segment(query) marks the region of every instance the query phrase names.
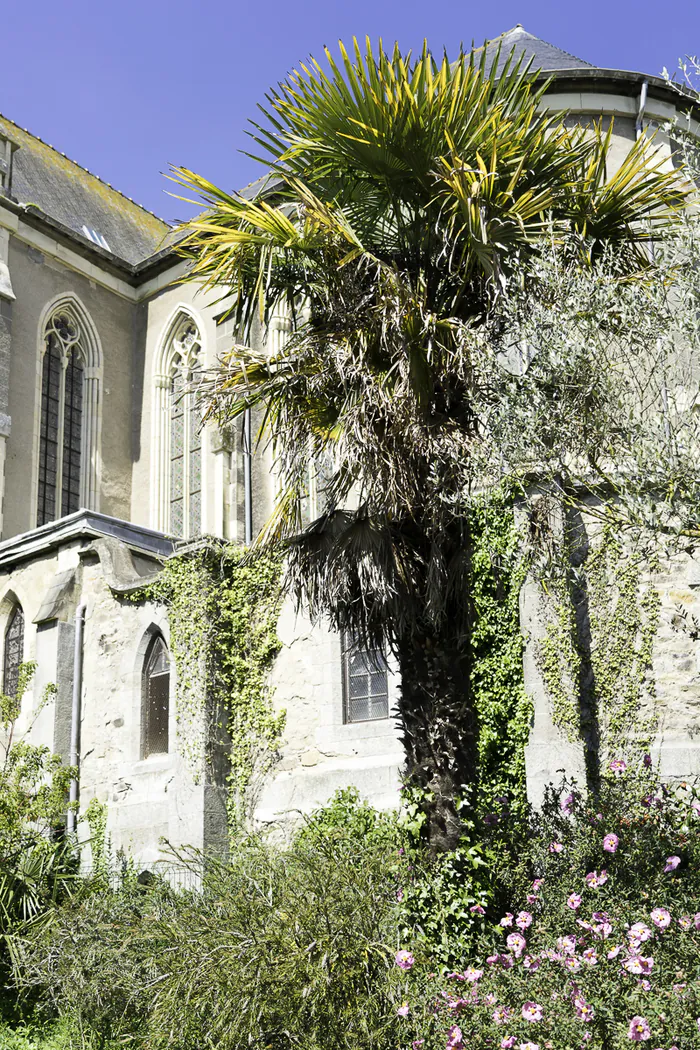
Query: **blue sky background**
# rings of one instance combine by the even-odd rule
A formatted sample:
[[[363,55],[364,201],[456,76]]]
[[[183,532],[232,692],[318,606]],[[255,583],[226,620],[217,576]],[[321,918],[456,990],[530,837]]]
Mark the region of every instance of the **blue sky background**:
[[[0,111],[169,221],[184,217],[190,210],[165,194],[170,187],[161,174],[171,164],[183,164],[230,189],[256,178],[260,168],[238,151],[247,148],[246,124],[269,87],[283,78],[300,59],[356,35],[417,48],[425,36],[433,50],[455,52],[460,42],[480,44],[520,22],[529,31],[594,64],[658,74],[664,66],[673,69],[681,55],[700,52],[700,0],[529,0],[481,0],[479,4],[452,0],[295,0],[230,0],[119,0],[16,0],[4,5],[0,17]]]

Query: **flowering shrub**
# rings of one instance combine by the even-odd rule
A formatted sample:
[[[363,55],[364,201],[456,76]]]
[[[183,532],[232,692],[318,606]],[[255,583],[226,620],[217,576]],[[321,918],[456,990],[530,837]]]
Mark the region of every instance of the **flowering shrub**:
[[[652,1050],[689,1050],[700,1046],[700,799],[694,786],[657,784],[647,758],[635,772],[617,758],[596,797],[584,798],[573,783],[548,793],[542,814],[533,819],[525,866],[529,880],[504,914],[486,915],[483,933],[474,942],[473,955],[450,972],[429,973],[430,960],[418,957],[409,972],[397,970],[398,993],[405,1008],[406,1046],[455,1050],[616,1050],[642,1042]]]

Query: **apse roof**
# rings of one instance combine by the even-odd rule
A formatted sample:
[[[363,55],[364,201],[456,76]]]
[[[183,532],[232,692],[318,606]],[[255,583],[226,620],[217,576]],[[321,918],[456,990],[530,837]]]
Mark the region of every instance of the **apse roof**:
[[[532,69],[550,72],[562,70],[594,68],[591,63],[578,58],[550,43],[541,39],[526,31],[520,23],[511,29],[486,43],[487,63],[491,56],[495,57],[498,48],[501,48],[499,64],[503,65],[513,50],[517,59],[524,53],[526,61],[532,60]],[[477,48],[477,53],[482,48]]]

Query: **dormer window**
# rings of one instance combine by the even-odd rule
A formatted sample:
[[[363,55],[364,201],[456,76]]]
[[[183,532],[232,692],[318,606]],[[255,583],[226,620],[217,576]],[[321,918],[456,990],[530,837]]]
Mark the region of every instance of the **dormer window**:
[[[12,157],[15,150],[19,148],[13,141],[0,132],[0,193],[9,194],[11,189]]]
[[[82,231],[86,238],[87,238],[97,245],[110,252],[112,251],[105,237],[98,231],[85,225],[82,226]]]

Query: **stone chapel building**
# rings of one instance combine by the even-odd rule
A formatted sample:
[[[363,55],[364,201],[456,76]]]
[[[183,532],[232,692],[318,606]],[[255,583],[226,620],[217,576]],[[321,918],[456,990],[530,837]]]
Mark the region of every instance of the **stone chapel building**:
[[[44,743],[68,760],[79,711],[80,809],[94,796],[106,804],[111,842],[149,865],[160,857],[159,838],[201,846],[219,843],[226,832],[222,787],[207,779],[194,784],[177,747],[175,686],[166,610],[153,604],[129,602],[128,595],[152,578],[177,546],[206,534],[242,542],[246,537],[246,506],[252,506],[252,530],[257,531],[271,510],[273,475],[263,453],[253,452],[251,463],[241,432],[225,439],[212,424],[200,428],[192,397],[181,393],[191,368],[210,365],[230,346],[231,328],[193,284],[175,282],[186,272],[167,224],[8,118],[0,117],[0,668],[4,692],[14,691],[19,663],[33,659],[38,667],[20,717],[35,742]],[[283,753],[259,801],[258,816],[263,821],[324,802],[337,788],[354,784],[376,805],[395,804],[402,753],[391,712],[398,684],[390,669],[371,675],[366,657],[345,652],[337,635],[302,621],[285,606],[278,628],[283,645],[273,672],[274,702],[288,712]],[[596,68],[517,27],[501,37],[503,52],[524,51],[551,81],[546,104],[578,121],[614,117],[613,164],[637,137],[672,120],[689,105],[665,80],[632,72]],[[660,680],[676,677],[683,660],[693,663],[669,708],[662,751],[679,772],[700,772],[700,689],[697,667],[681,642],[666,640],[659,664]],[[535,718],[528,753],[528,775],[534,795],[571,758],[570,745],[556,737],[530,644],[525,660],[526,680],[535,700]],[[679,587],[694,602],[700,578],[667,578],[664,601],[671,604]],[[284,338],[286,321],[279,316],[260,337],[272,344]],[[47,683],[56,683],[55,695],[33,721],[33,712]],[[533,638],[538,631],[525,596],[523,618]]]

